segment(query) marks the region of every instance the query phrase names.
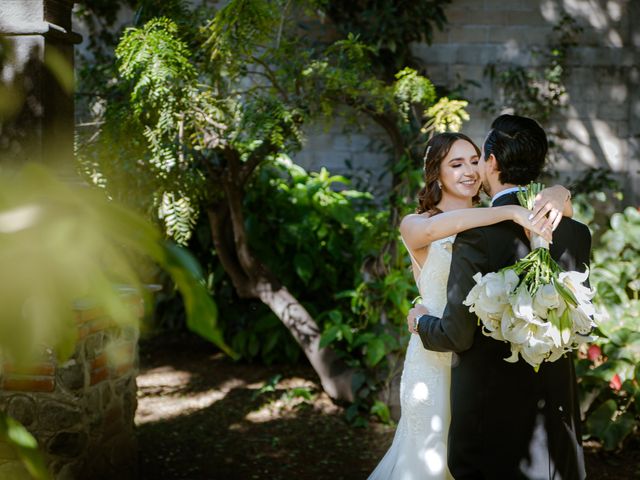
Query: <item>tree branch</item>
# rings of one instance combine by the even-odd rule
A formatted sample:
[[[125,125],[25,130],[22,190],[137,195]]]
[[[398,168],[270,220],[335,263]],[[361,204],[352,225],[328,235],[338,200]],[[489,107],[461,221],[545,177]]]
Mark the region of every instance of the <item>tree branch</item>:
[[[235,245],[231,246],[224,233],[228,232],[229,211],[227,205],[221,202],[207,207],[206,212],[208,216],[211,229],[212,238],[217,255],[224,269],[230,277],[236,291],[241,298],[254,298],[255,294],[252,283],[238,262],[237,256],[235,254]]]

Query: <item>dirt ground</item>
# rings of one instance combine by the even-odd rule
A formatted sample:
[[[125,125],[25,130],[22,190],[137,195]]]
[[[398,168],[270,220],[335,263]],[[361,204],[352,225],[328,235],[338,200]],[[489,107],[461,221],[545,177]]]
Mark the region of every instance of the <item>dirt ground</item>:
[[[365,428],[352,427],[344,419],[343,410],[335,405],[320,390],[312,368],[305,366],[271,366],[236,364],[215,351],[210,345],[188,333],[171,333],[141,342],[138,406],[136,421],[140,449],[139,478],[144,480],[291,479],[337,480],[366,479],[392,441],[394,427],[372,422]],[[595,443],[586,443],[588,479],[640,479],[640,441],[634,438],[620,454],[604,454]]]

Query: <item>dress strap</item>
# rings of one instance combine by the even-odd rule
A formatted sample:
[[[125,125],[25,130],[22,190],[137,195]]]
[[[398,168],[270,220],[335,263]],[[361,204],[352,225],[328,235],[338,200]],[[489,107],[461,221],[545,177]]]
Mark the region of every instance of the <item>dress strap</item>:
[[[412,261],[416,266],[417,267],[419,272],[421,272],[422,268],[422,267],[412,253],[411,249],[408,247],[404,239],[401,234],[401,239]]]

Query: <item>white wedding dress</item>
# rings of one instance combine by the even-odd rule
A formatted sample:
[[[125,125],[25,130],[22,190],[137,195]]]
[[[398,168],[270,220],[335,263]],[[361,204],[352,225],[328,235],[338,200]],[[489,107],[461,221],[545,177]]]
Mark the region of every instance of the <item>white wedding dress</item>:
[[[370,475],[369,480],[418,480],[435,479],[440,480],[453,479],[447,467],[446,447],[450,415],[450,381],[451,353],[432,352],[424,348],[418,335],[412,334],[407,348],[400,387],[401,417],[391,446],[374,471]],[[447,283],[451,260],[451,249],[455,235],[435,241],[430,245],[427,257],[417,279],[417,286],[423,302],[431,315],[440,317],[446,305],[447,297]],[[418,266],[413,256],[412,261]]]

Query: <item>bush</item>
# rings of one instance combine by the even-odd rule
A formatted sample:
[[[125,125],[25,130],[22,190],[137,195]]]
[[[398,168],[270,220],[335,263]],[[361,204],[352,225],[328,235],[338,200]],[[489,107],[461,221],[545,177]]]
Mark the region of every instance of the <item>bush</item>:
[[[595,299],[599,306],[606,314],[599,327],[599,339],[586,350],[577,362],[577,368],[582,396],[582,409],[586,416],[586,434],[600,439],[607,450],[621,448],[625,439],[640,428],[640,303],[638,293],[640,289],[640,247],[637,242],[640,237],[640,213],[637,208],[629,207],[622,213],[616,213],[610,218],[611,229],[604,233],[598,246],[594,248],[591,278],[592,285],[597,291]]]

